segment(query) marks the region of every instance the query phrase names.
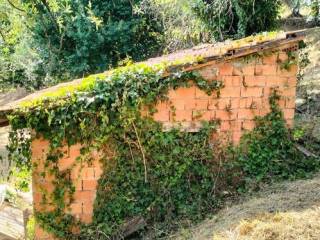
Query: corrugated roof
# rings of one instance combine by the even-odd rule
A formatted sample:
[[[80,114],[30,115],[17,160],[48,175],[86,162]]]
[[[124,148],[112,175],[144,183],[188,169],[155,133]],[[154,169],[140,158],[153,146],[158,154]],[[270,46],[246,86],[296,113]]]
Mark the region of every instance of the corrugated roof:
[[[177,62],[176,67],[180,67],[184,71],[189,71],[207,64],[213,61],[223,61],[241,57],[262,51],[279,47],[286,44],[303,40],[305,35],[305,30],[300,31],[290,32],[279,32],[265,33],[254,36],[251,36],[243,39],[232,41],[228,40],[221,43],[200,45],[193,48],[180,51],[159,57],[149,59],[143,63],[152,65],[154,64],[166,62],[168,63],[173,62]],[[0,107],[0,125],[4,125],[6,121],[6,115],[19,107],[22,102],[34,100],[47,93],[58,91],[60,89],[79,85],[85,78],[78,79],[68,82],[59,84],[55,86],[35,92],[21,99],[6,104]],[[201,58],[201,63],[196,65],[194,64],[189,65],[183,62],[179,65],[179,59],[188,59],[186,58],[194,59]],[[110,74],[110,70],[104,73],[106,74]]]

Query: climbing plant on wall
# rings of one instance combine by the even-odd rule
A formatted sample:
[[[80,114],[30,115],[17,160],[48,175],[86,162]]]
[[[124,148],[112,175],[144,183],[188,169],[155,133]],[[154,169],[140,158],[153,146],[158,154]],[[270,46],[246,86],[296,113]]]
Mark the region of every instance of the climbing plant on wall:
[[[163,229],[168,229],[177,219],[184,218],[198,220],[219,206],[222,191],[236,188],[250,178],[265,182],[271,177],[276,179],[300,176],[304,172],[311,172],[319,166],[315,163],[309,166],[309,160],[297,155],[293,145],[290,141],[290,134],[286,127],[280,110],[277,106],[278,94],[270,96],[271,112],[264,117],[257,119],[257,128],[243,138],[239,148],[231,148],[230,152],[222,151],[212,140],[212,135],[219,122],[203,122],[201,130],[196,133],[183,132],[179,126],[168,131],[163,131],[162,125],[153,120],[154,104],[158,101],[165,100],[169,89],[195,85],[209,95],[223,87],[219,80],[206,81],[196,71],[183,72],[180,65],[199,63],[202,59],[188,59],[175,63],[162,63],[151,66],[143,63],[127,65],[107,73],[88,77],[80,85],[62,88],[57,92],[42,96],[38,99],[24,104],[10,116],[12,131],[10,135],[10,154],[19,164],[31,166],[30,157],[30,138],[24,129],[34,129],[35,137],[47,139],[51,145],[46,156],[44,174],[50,174],[55,177],[53,194],[43,194],[43,203],[51,203],[54,208],[35,212],[37,221],[43,229],[62,239],[94,239],[119,238],[123,233],[121,229],[128,219],[141,218],[148,227],[157,223],[162,225]],[[94,150],[101,153],[99,159],[103,166],[103,173],[100,180],[96,199],[93,222],[87,225],[83,224],[66,211],[70,205],[75,189],[69,178],[70,169],[59,171],[58,161],[64,154],[61,149],[66,144],[71,146],[79,142],[82,146],[79,162],[89,163],[92,159],[91,154]],[[141,115],[142,109],[148,109],[148,115]],[[236,173],[237,185],[233,179],[232,172]],[[160,232],[155,238],[162,237],[166,233]]]

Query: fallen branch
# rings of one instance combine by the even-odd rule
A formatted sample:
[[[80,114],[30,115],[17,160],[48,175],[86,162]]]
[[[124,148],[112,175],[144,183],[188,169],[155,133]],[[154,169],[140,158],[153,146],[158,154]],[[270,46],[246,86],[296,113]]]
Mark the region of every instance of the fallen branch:
[[[302,146],[298,144],[295,144],[296,149],[300,151],[302,153],[307,157],[311,157],[318,158],[320,157],[318,156]]]
[[[120,226],[117,236],[112,237],[111,239],[125,239],[134,233],[144,228],[147,224],[144,218],[140,216],[139,216],[131,219]]]

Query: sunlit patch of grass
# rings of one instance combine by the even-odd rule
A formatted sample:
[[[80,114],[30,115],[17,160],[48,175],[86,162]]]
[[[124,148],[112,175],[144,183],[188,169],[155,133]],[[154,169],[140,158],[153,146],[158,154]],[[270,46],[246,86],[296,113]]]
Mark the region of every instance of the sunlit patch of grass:
[[[320,239],[320,207],[315,207],[301,211],[281,212],[273,214],[266,213],[251,219],[239,221],[241,222],[229,231],[225,231],[214,235],[213,240],[282,240],[286,239],[290,240],[313,239]]]

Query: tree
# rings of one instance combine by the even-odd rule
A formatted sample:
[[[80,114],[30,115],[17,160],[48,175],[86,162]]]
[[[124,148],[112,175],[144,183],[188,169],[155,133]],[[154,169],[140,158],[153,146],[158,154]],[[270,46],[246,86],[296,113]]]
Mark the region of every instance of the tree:
[[[168,52],[174,51],[179,49],[188,48],[192,47],[200,43],[205,42],[212,40],[211,32],[208,31],[203,23],[197,16],[192,9],[192,4],[193,0],[143,0],[141,6],[141,10],[146,13],[152,13],[152,15],[155,19],[154,20],[162,24],[163,32],[163,46],[164,52]]]
[[[311,3],[311,9],[312,13],[311,11],[312,16],[314,19],[316,23],[320,23],[320,0],[312,0]]]
[[[262,0],[258,1],[252,0],[194,0],[193,7],[194,11],[214,35],[216,39],[223,40],[228,37],[235,38],[239,38],[263,31],[272,30],[276,28],[279,15],[279,9],[281,5],[281,0]]]
[[[24,7],[19,0],[0,0],[0,86],[1,90],[13,87],[22,86],[31,89],[37,88],[42,84],[43,80],[39,76],[37,72],[39,69],[39,59],[37,54],[31,47],[32,38],[27,26],[29,24]]]
[[[94,0],[90,1],[86,0],[22,0],[27,7],[28,16],[34,20],[32,28],[34,43],[37,48],[48,74],[54,76],[60,80],[83,76],[90,73],[103,71],[112,66],[116,65],[119,60],[130,57],[134,60],[142,60],[158,50],[159,45],[158,38],[161,29],[159,25],[146,14],[138,11],[140,0],[124,0],[114,1]]]

